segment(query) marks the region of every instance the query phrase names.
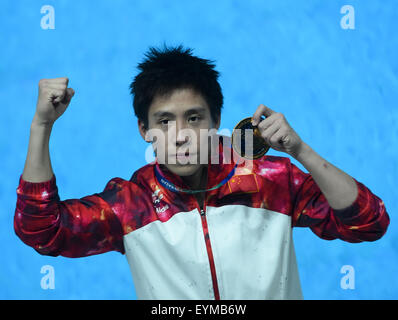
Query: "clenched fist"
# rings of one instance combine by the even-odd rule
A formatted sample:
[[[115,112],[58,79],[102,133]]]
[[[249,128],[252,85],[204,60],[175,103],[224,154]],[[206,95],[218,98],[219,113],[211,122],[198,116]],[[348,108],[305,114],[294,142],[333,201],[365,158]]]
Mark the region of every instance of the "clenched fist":
[[[39,92],[35,115],[34,116],[34,122],[41,125],[52,125],[64,112],[68,106],[75,92],[72,88],[68,88],[68,82],[69,80],[66,76],[61,78],[47,79],[41,79],[39,82]]]

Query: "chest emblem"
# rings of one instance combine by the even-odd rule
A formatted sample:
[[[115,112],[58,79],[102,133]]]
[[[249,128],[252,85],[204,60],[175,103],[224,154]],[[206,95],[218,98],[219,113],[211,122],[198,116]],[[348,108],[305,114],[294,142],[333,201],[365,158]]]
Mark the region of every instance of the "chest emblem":
[[[162,213],[169,209],[169,205],[168,204],[164,204],[164,201],[162,201],[163,197],[164,197],[159,187],[157,186],[156,185],[155,190],[152,194],[152,199],[155,209],[157,213]]]

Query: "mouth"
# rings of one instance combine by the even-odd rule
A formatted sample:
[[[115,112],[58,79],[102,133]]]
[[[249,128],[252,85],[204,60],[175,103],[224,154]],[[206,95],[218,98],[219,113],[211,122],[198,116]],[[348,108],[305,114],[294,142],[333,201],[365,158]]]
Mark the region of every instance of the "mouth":
[[[176,156],[189,156],[190,154],[188,150],[187,152],[183,153],[177,153]]]
[[[196,153],[192,153],[186,152],[184,153],[178,153],[175,155],[176,157],[183,156],[191,156],[196,155]]]
[[[171,156],[172,158],[176,158],[178,160],[186,160],[191,159],[196,156],[196,153],[184,152],[186,153],[178,153]]]

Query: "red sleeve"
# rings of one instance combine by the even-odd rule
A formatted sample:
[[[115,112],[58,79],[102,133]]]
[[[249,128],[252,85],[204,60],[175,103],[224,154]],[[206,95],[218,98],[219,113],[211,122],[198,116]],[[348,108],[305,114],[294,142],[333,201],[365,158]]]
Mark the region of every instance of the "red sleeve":
[[[21,175],[19,181],[19,185],[17,189],[17,200],[14,218],[14,229],[18,237],[26,244],[32,247],[42,255],[73,257],[80,257],[103,253],[114,250],[124,254],[122,225],[119,219],[108,202],[103,200],[116,197],[121,188],[122,179],[116,178],[109,181],[103,192],[77,199],[71,199],[60,201],[57,188],[55,174],[49,181],[34,183],[23,180]]]
[[[331,240],[338,238],[345,241],[354,243],[365,241],[374,241],[380,239],[386,232],[390,220],[383,202],[380,198],[375,195],[364,185],[355,179],[358,189],[358,194],[356,199],[349,207],[340,210],[336,210],[329,206],[329,204],[318,186],[309,173],[305,173],[292,163],[290,163],[290,182],[294,203],[292,215],[293,226],[298,227],[310,227],[312,231],[322,239]]]

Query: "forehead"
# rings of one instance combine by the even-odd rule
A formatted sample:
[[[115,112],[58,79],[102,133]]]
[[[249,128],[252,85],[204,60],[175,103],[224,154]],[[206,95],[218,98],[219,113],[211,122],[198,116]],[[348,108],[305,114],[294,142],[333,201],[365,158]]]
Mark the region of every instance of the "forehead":
[[[201,109],[205,112],[211,113],[205,100],[202,95],[193,90],[188,88],[182,89],[177,89],[173,91],[170,95],[164,96],[156,96],[153,101],[149,108],[148,113],[149,117],[157,115],[163,112],[172,113],[176,115],[180,114],[184,114],[187,110],[192,109]]]

